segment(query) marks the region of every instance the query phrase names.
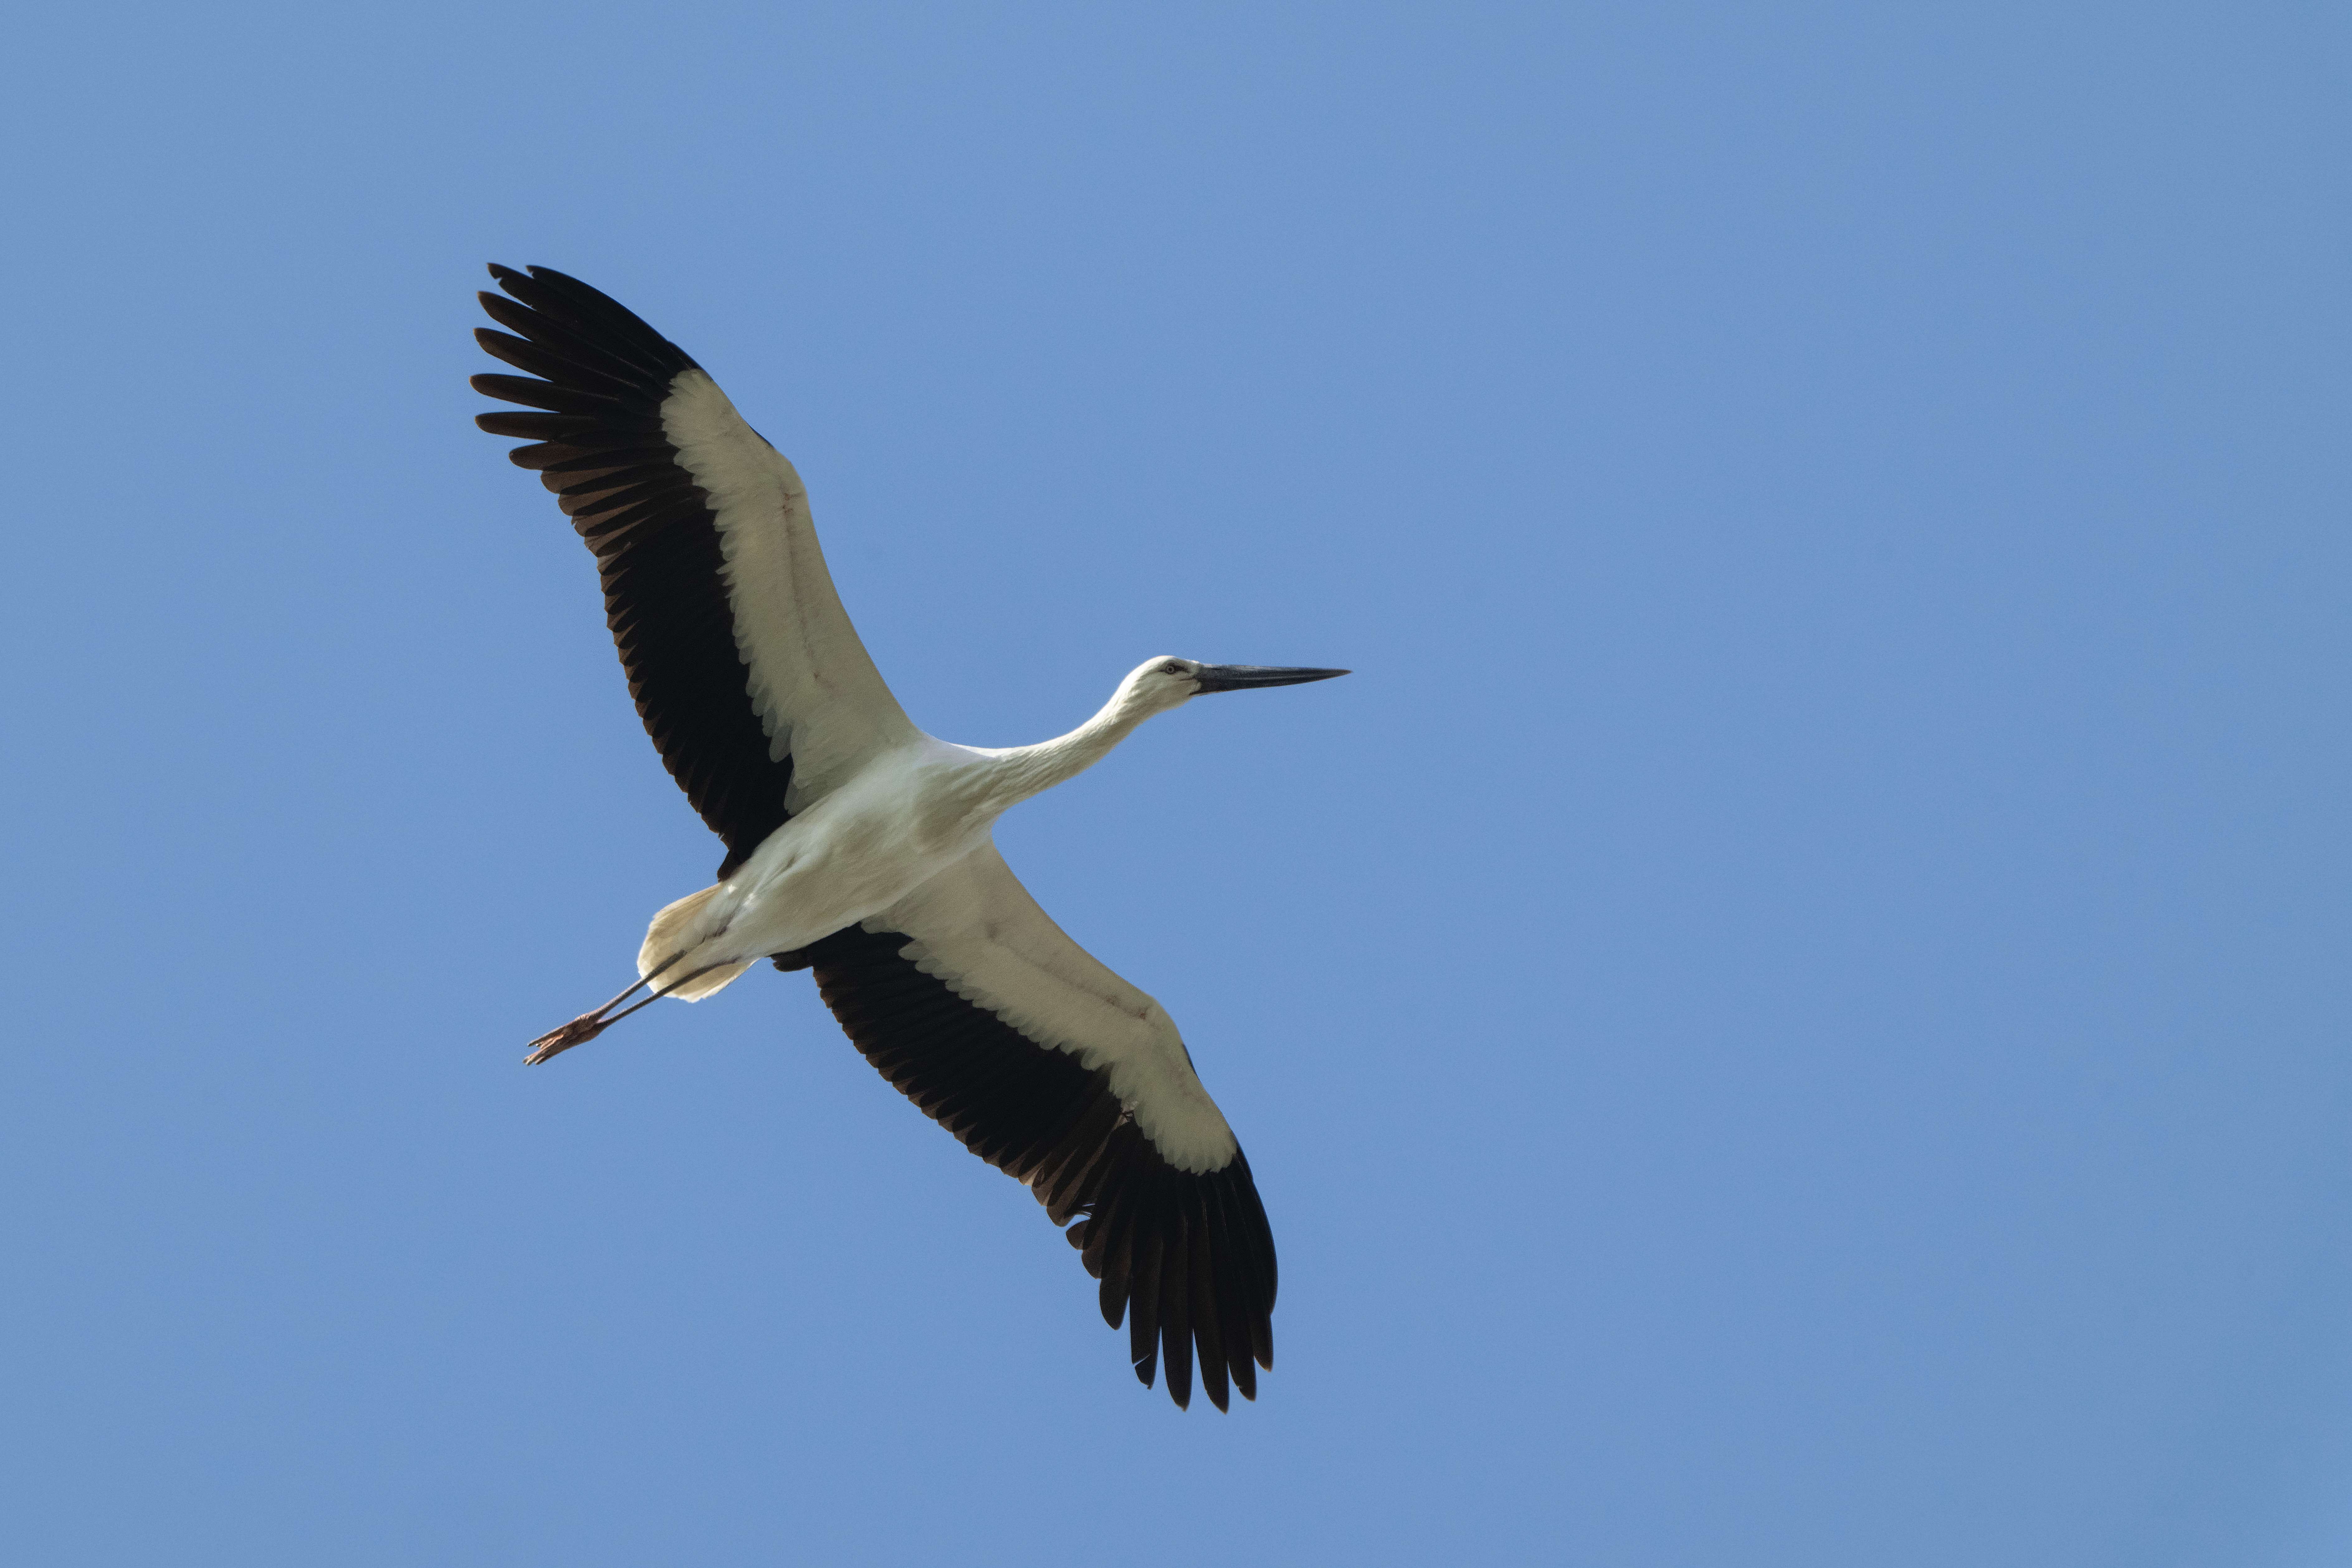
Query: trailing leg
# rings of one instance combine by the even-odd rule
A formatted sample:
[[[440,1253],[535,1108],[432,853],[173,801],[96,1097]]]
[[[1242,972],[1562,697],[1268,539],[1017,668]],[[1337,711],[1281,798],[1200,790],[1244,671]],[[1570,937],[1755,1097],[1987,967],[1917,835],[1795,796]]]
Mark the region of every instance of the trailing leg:
[[[672,956],[604,1005],[531,1041],[525,1064],[538,1065],[566,1049],[593,1038],[614,1022],[709,971],[704,969],[670,986],[658,989],[634,1005],[623,1009],[620,1005],[641,989],[645,989],[677,962],[682,953]]]

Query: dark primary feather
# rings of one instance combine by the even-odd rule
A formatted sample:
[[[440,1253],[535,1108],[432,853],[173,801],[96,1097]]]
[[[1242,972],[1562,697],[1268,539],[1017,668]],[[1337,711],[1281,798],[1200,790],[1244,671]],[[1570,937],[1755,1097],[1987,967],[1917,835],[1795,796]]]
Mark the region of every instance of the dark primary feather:
[[[583,282],[542,267],[523,273],[493,265],[491,274],[510,299],[481,293],[484,310],[510,332],[478,330],[477,339],[490,355],[530,375],[478,374],[472,384],[485,395],[546,412],[485,414],[477,422],[486,431],[537,443],[509,453],[518,466],[538,470],[598,560],[609,622],[638,711],[669,773],[727,850],[718,875],[722,881],[788,816],[782,804],[793,775],[791,758],[772,759],[769,737],[751,702],[721,572],[722,547],[705,494],[680,465],[661,425],[660,409],[678,375],[698,368],[691,358],[625,308]]]
[[[910,938],[852,927],[789,957],[793,968],[810,961],[823,997],[863,1055],[917,1105],[982,1158],[1028,1184],[1057,1225],[1077,1219],[1066,1233],[1099,1286],[1102,1314],[1113,1329],[1127,1320],[1136,1375],[1148,1386],[1163,1366],[1169,1394],[1181,1407],[1189,1403],[1196,1346],[1202,1386],[1218,1409],[1227,1408],[1229,1385],[1254,1400],[1257,1367],[1272,1367],[1271,1313],[1277,1286],[1274,1242],[1245,1159],[1239,1151],[1221,1170],[1192,1174],[1171,1167],[1118,1104],[1107,1069],[1088,1069],[1073,1056],[1037,1044],[899,955]]]

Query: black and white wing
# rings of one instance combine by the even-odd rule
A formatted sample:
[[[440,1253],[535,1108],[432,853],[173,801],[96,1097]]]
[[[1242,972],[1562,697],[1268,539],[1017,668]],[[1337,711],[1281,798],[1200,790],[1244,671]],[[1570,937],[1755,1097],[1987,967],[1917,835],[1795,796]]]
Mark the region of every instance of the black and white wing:
[[[1220,1410],[1228,1406],[1228,1383],[1254,1399],[1256,1367],[1272,1367],[1270,1315],[1277,1288],[1275,1247],[1249,1166],[1227,1123],[1202,1085],[1175,1026],[1157,1003],[1088,954],[1050,921],[989,843],[882,914],[807,949],[823,997],[862,1053],[903,1093],[982,1158],[1028,1184],[1057,1225],[1084,1215],[1066,1233],[1100,1284],[1101,1312],[1114,1329],[1127,1320],[1136,1375],[1148,1386],[1163,1363],[1168,1391],[1180,1408],[1189,1403],[1195,1346],[1204,1389]]]
[[[877,752],[917,735],[860,642],[833,587],[794,468],[744,422],[718,386],[689,356],[604,293],[548,268],[520,273],[495,265],[489,270],[509,297],[481,293],[484,310],[514,334],[480,329],[476,337],[491,355],[530,374],[474,376],[477,391],[542,412],[480,415],[482,429],[534,442],[509,453],[516,465],[537,470],[598,559],[609,621],[640,715],[670,773],[726,847],[722,881],[793,813],[827,793]]]

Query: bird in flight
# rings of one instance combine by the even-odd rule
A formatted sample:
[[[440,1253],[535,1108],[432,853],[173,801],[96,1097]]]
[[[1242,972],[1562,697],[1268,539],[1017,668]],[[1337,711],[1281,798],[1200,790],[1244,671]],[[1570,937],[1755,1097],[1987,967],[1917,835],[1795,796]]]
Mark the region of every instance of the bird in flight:
[[[1065,735],[1027,747],[972,748],[934,739],[909,721],[863,647],[828,575],[800,478],[691,357],[605,294],[551,268],[493,267],[482,307],[506,331],[477,330],[483,349],[525,374],[475,375],[478,392],[532,410],[479,415],[484,431],[527,441],[509,457],[541,478],[597,560],[612,632],[639,713],[669,773],[726,849],[714,884],[667,905],[653,918],[630,989],[530,1043],[534,1065],[586,1041],[653,999],[709,996],[764,957],[782,971],[807,969],[854,1045],[889,1081],[972,1152],[1026,1184],[1081,1257],[1112,1329],[1126,1322],[1136,1376],[1188,1405],[1195,1352],[1207,1396],[1223,1411],[1230,1385],[1254,1400],[1256,1368],[1271,1368],[1276,1253],[1247,1161],[1164,1010],[1064,934],[1015,878],[992,843],[992,824],[1007,808],[1086,770],[1148,719],[1202,695],[1325,680],[1347,670],[1209,664],[1160,655],[1134,668],[1097,714]]]

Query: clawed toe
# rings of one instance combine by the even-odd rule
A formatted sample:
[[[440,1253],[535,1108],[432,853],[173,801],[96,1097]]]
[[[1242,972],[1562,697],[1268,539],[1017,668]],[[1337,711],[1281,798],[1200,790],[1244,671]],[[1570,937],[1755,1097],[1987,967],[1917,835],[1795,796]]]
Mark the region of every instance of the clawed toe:
[[[591,1015],[584,1015],[530,1042],[530,1053],[525,1058],[525,1065],[540,1065],[563,1050],[593,1038],[604,1030],[608,1021]]]

